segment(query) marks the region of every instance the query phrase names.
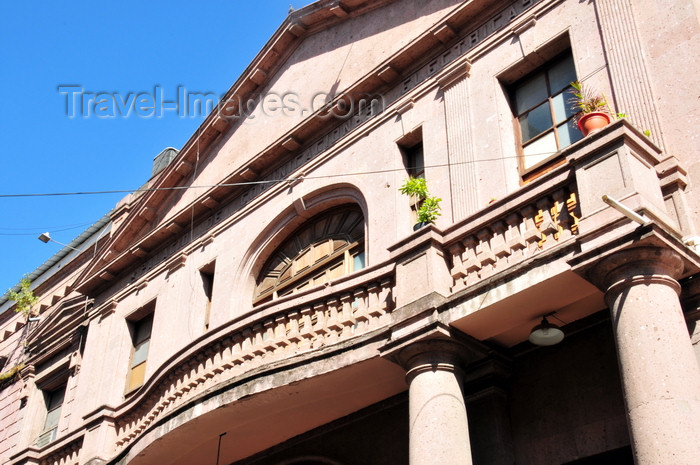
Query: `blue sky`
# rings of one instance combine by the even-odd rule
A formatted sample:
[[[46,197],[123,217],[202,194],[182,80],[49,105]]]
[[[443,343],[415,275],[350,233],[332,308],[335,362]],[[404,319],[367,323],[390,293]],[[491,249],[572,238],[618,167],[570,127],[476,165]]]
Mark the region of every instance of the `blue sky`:
[[[204,117],[181,117],[174,111],[164,111],[161,116],[142,117],[131,111],[128,117],[100,118],[93,114],[85,118],[77,107],[73,119],[65,114],[69,89],[58,86],[74,86],[92,93],[107,92],[129,104],[129,94],[161,92],[165,100],[175,100],[180,85],[192,92],[213,92],[220,96],[229,88],[286,17],[291,3],[297,9],[311,1],[267,0],[147,1],[122,0],[118,1],[28,2],[5,2],[0,20],[0,89],[3,106],[0,115],[0,137],[3,164],[0,173],[0,194],[55,193],[138,189],[150,176],[153,158],[165,147],[181,148]],[[48,230],[52,238],[66,244],[115,206],[125,194],[0,198],[0,294],[60,250],[59,244],[39,242],[37,236]]]

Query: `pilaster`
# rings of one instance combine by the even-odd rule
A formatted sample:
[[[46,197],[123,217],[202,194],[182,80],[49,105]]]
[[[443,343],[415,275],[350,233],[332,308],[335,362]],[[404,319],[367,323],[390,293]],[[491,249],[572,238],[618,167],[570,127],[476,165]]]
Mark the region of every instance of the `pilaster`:
[[[609,73],[615,98],[616,110],[627,114],[637,127],[650,131],[650,136],[659,146],[664,147],[661,126],[658,113],[655,107],[650,79],[645,65],[642,47],[634,17],[635,17],[630,0],[607,0],[594,2],[596,9],[609,67]]]
[[[469,114],[469,102],[468,75],[470,64],[465,58],[456,61],[454,66],[438,80],[444,96],[446,133],[447,133],[449,167],[452,196],[454,221],[459,221],[477,210],[476,176],[471,133],[471,124]]]

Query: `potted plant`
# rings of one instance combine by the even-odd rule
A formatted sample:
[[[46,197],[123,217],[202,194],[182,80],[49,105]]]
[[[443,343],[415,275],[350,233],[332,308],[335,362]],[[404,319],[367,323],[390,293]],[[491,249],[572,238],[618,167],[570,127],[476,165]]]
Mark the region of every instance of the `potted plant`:
[[[427,224],[434,224],[437,219],[437,217],[441,215],[440,210],[440,203],[443,199],[433,196],[431,196],[427,188],[427,184],[425,178],[418,178],[410,177],[404,183],[399,190],[401,193],[412,197],[417,208],[417,223],[414,227],[414,231]]]
[[[575,117],[579,130],[583,133],[584,137],[588,135],[599,131],[610,123],[612,118],[612,112],[609,104],[605,96],[596,92],[588,87],[584,87],[580,81],[570,83],[574,90],[569,101],[572,105],[572,109],[578,111]]]

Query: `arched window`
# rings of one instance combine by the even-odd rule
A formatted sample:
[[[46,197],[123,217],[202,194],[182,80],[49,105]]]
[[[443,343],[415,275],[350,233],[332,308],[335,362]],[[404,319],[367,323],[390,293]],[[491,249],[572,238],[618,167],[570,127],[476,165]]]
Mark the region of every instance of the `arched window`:
[[[253,304],[257,305],[316,285],[323,284],[364,267],[364,220],[362,212],[358,206],[344,206],[318,215],[305,223],[292,234],[272,255],[264,267],[257,281]]]

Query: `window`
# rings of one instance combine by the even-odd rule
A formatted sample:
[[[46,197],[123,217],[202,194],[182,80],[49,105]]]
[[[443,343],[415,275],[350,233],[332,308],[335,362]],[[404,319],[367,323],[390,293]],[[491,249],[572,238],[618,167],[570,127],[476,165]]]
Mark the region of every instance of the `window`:
[[[423,146],[422,142],[408,148],[404,148],[403,150],[405,157],[406,168],[409,176],[416,178],[424,178],[425,174],[424,163]]]
[[[145,372],[153,321],[153,312],[137,321],[131,323],[131,328],[133,347],[129,370],[127,385],[127,392],[131,391],[136,388],[142,385],[145,379]]]
[[[209,324],[211,307],[213,288],[214,280],[215,262],[211,262],[200,270],[200,274],[202,281],[202,287],[206,300],[204,328],[206,332],[209,328]]]
[[[254,304],[257,305],[316,286],[361,269],[365,266],[364,243],[364,220],[361,210],[355,206],[346,206],[314,217],[293,233],[272,255],[264,267],[259,277],[254,296]]]
[[[37,447],[42,447],[52,442],[56,439],[59,421],[61,413],[61,408],[64,401],[66,386],[62,385],[50,391],[45,391],[44,394],[47,412],[42,432],[36,442]]]
[[[405,168],[408,176],[415,178],[425,178],[424,152],[422,138],[422,126],[403,136],[397,143],[402,153]],[[412,221],[417,222],[418,214],[418,210],[422,204],[423,200],[416,197],[410,197]]]
[[[521,144],[521,170],[525,172],[548,159],[561,149],[579,140],[582,136],[573,123],[574,112],[569,102],[571,89],[570,83],[577,80],[572,55],[568,53],[553,60],[543,67],[515,83],[511,88],[511,101]]]

